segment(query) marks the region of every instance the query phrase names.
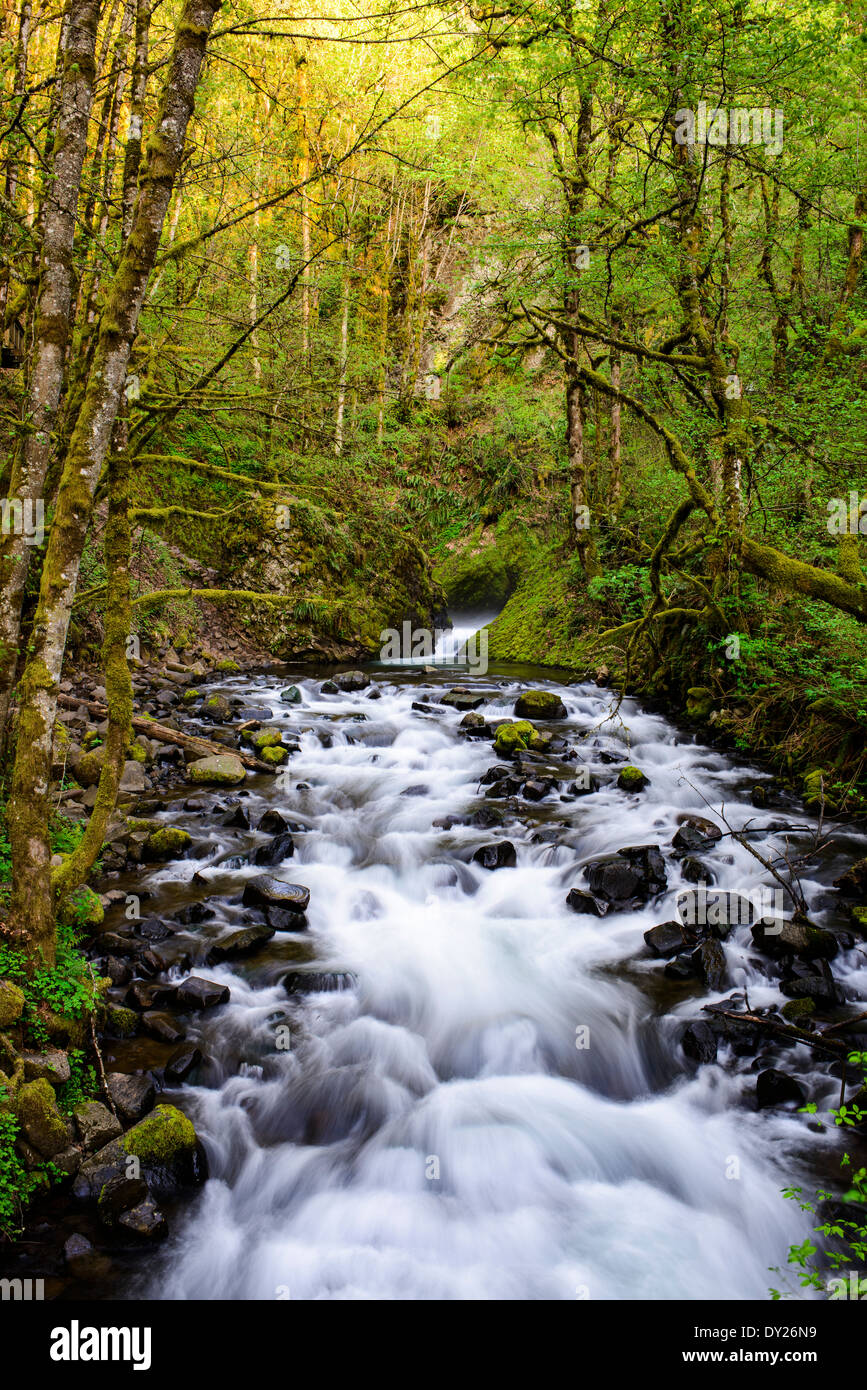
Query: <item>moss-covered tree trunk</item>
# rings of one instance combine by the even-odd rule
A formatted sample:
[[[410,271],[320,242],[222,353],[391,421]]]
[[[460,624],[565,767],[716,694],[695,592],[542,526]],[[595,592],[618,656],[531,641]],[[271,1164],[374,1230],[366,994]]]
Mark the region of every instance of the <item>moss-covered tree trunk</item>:
[[[148,141],[131,228],[102,316],[92,368],[65,462],[44,564],[30,650],[22,679],[19,730],[8,818],[13,865],[12,924],[16,939],[26,947],[32,964],[54,959],[53,901],[49,871],[48,821],[53,728],[67,629],[96,487],[108,451],[123,392],[129,357],[147,284],[155,262],[164,221],[182,156],[209,33],[221,0],[186,0],[176,28],[154,132]]]
[[[34,345],[23,441],[16,455],[8,486],[8,501],[21,507],[23,515],[35,518],[45,502],[44,489],[54,427],[61,396],[75,282],[72,253],[95,78],[95,52],[100,0],[71,0],[65,32],[56,134],[52,152],[51,172],[40,217],[42,242],[33,339]],[[24,525],[19,528],[8,525],[0,535],[0,589],[4,597],[0,610],[0,746],[4,745],[8,730],[8,715],[17,662],[19,627],[33,539]]]

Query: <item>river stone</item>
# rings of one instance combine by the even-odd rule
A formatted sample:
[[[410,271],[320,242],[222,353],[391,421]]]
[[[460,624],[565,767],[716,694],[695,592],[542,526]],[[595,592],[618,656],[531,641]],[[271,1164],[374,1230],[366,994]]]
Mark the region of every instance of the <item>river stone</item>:
[[[522,793],[527,800],[538,802],[542,800],[556,789],[557,782],[551,777],[539,780],[530,780],[523,784]]]
[[[203,703],[201,712],[204,717],[218,723],[228,723],[234,718],[234,710],[227,697],[217,694],[212,694]]]
[[[530,690],[522,693],[518,698],[514,707],[514,714],[521,719],[560,719],[566,717],[567,711],[560,697],[552,692],[541,690]]]
[[[96,1101],[82,1103],[75,1108],[74,1117],[80,1141],[87,1152],[92,1152],[102,1147],[121,1134],[122,1127],[118,1119],[114,1117],[105,1105]]]
[[[567,896],[566,903],[571,910],[580,914],[602,917],[608,912],[608,904],[577,888],[572,888]]]
[[[715,1062],[717,1055],[717,1037],[706,1022],[698,1020],[688,1025],[681,1037],[681,1046],[686,1056],[700,1064],[707,1064]]]
[[[329,679],[323,682],[320,687],[320,694],[335,695],[339,693],[338,687],[334,681]]]
[[[617,786],[622,790],[632,793],[640,793],[649,783],[649,778],[638,768],[630,764],[621,769],[617,779]]]
[[[297,913],[304,913],[309,905],[310,894],[309,889],[304,886],[283,881],[269,875],[262,875],[246,882],[242,900],[244,906],[265,907],[273,906]]]
[[[780,984],[780,991],[788,997],[796,998],[807,997],[814,999],[817,1004],[829,1006],[845,1003],[845,995],[842,989],[833,979],[829,979],[820,974],[806,974],[783,980]]]
[[[290,834],[285,833],[278,836],[255,850],[252,861],[255,865],[270,866],[277,866],[294,853],[294,842]]]
[[[193,1044],[189,1042],[185,1042],[175,1049],[166,1063],[164,1069],[165,1080],[173,1084],[182,1084],[191,1073],[203,1060],[201,1051]]]
[[[244,807],[239,805],[228,813],[224,818],[222,822],[223,826],[229,828],[250,829],[250,824],[249,817]]]
[[[727,977],[727,970],[725,954],[722,947],[716,938],[709,938],[700,944],[693,954],[693,960],[697,968],[697,972],[710,990],[717,991],[724,989]]]
[[[758,1075],[756,1085],[756,1098],[758,1109],[774,1107],[793,1102],[801,1107],[807,1102],[804,1090],[796,1080],[785,1073],[775,1069],[768,1069]]]
[[[722,838],[722,832],[711,821],[694,816],[682,822],[672,840],[672,847],[677,851],[685,854],[698,853],[707,849]]]
[[[585,865],[584,873],[592,894],[620,910],[642,906],[652,897],[664,891],[666,884],[666,872],[661,853],[656,846],[637,846],[623,849],[616,854]]]
[[[293,685],[280,692],[280,697],[283,702],[289,704],[299,704],[302,700],[302,693],[298,686]]]
[[[199,977],[192,976],[182,982],[177,991],[177,1001],[180,1006],[197,1010],[203,1010],[215,1007],[228,1001],[230,997],[230,991],[228,986]]]
[[[686,933],[682,925],[675,921],[669,921],[650,928],[644,934],[644,939],[646,944],[657,957],[669,959],[677,955],[685,949],[689,943],[686,938]]]
[[[129,760],[124,763],[123,769],[118,788],[119,792],[139,793],[145,791],[147,783],[144,771],[139,761]]]
[[[243,781],[246,776],[244,766],[236,755],[228,754],[214,755],[195,761],[188,765],[187,771],[191,780],[195,783],[213,783],[223,785],[235,785]]]
[[[280,812],[270,808],[261,818],[256,826],[256,830],[272,834],[280,834],[284,832],[289,828],[287,822]]]
[[[204,1160],[192,1121],[174,1105],[161,1104],[125,1134],[100,1149],[81,1166],[72,1189],[74,1198],[83,1201],[99,1201],[100,1216],[110,1224],[121,1211],[132,1209],[152,1194],[161,1199],[175,1199],[183,1186],[202,1182],[206,1176]],[[140,1170],[139,1177],[130,1177],[128,1160],[130,1156],[138,1157]]]
[[[463,687],[455,687],[439,698],[438,703],[462,712],[474,711],[485,702],[485,696],[476,694],[467,688]]]
[[[271,904],[265,908],[265,916],[267,924],[276,931],[295,933],[305,931],[308,925],[308,920],[304,913],[292,911]]]
[[[290,972],[283,980],[284,989],[290,994],[299,993],[340,992],[353,988],[357,983],[357,978],[352,972],[340,971],[311,971],[304,970]]]
[[[177,987],[167,982],[147,982],[136,978],[129,987],[124,997],[126,1005],[131,1009],[145,1011],[160,1007],[173,1001],[176,997]]]
[[[274,936],[274,928],[265,925],[257,924],[238,930],[214,945],[208,953],[208,964],[218,964],[226,960],[248,955],[258,949]]]
[[[867,898],[867,856],[854,863],[843,873],[834,880],[834,885],[840,893],[846,896],[861,898]]]
[[[480,847],[472,854],[472,862],[477,863],[487,870],[493,870],[505,867],[514,867],[516,863],[516,853],[515,846],[507,839]]]
[[[832,960],[838,953],[838,943],[833,933],[815,927],[809,924],[780,920],[762,920],[754,925],[751,931],[753,942],[758,949],[771,956],[796,955],[805,960],[825,959]]]
[[[110,1073],[106,1079],[109,1093],[113,1103],[121,1119],[128,1123],[137,1121],[151,1109],[155,1100],[155,1090],[153,1079],[148,1075],[138,1075],[122,1073]]]
[[[367,688],[371,683],[371,678],[365,673],[359,670],[351,670],[335,677],[333,682],[340,692],[356,692]]]
[[[89,1240],[81,1233],[75,1233],[66,1240],[63,1248],[66,1267],[72,1277],[84,1281],[91,1281],[106,1277],[110,1272],[112,1267],[110,1258],[97,1252]]]
[[[185,1036],[185,1030],[172,1015],[162,1011],[149,1011],[142,1014],[142,1026],[148,1034],[159,1041],[170,1043],[180,1042]]]

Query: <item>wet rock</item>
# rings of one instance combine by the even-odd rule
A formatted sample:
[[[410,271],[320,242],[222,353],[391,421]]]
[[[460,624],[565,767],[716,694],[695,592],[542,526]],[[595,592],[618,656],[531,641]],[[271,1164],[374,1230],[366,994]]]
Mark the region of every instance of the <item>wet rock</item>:
[[[714,881],[714,877],[711,871],[700,860],[688,855],[681,858],[681,872],[685,880],[693,883],[711,885]]]
[[[675,851],[684,854],[702,853],[722,838],[722,832],[711,821],[695,816],[682,822],[672,840],[672,846]]]
[[[700,1064],[709,1064],[715,1062],[717,1054],[717,1037],[707,1023],[699,1020],[689,1024],[682,1035],[681,1040],[681,1046],[686,1056]]]
[[[128,1123],[138,1121],[153,1107],[156,1093],[153,1080],[148,1074],[140,1075],[121,1073],[110,1073],[106,1079],[109,1093],[120,1118]]]
[[[288,994],[304,994],[324,992],[339,992],[354,988],[357,983],[357,978],[352,972],[340,971],[292,971],[284,977],[283,986]]]
[[[263,722],[272,719],[272,708],[263,706],[243,706],[238,711],[238,717],[241,722],[246,723],[251,723],[256,721]]]
[[[177,991],[177,1002],[180,1007],[197,1010],[206,1010],[228,1002],[230,995],[229,987],[225,985],[199,977],[192,976],[181,983]]]
[[[301,703],[302,699],[302,693],[298,686],[293,685],[280,692],[280,698],[284,703],[292,705]]]
[[[485,718],[476,711],[472,709],[464,715],[460,722],[459,727],[468,730],[478,730],[487,728],[487,724]]]
[[[228,754],[214,755],[189,763],[187,770],[190,779],[195,783],[210,783],[222,785],[235,785],[241,783],[246,775],[244,767],[237,755]]]
[[[560,697],[552,692],[540,690],[530,690],[522,693],[517,700],[513,711],[518,718],[532,720],[536,719],[545,720],[565,718],[567,711]]]
[[[258,847],[252,857],[252,861],[255,865],[266,866],[276,866],[294,854],[294,842],[291,834],[285,833],[275,837],[266,844]]]
[[[514,846],[509,840],[502,840],[479,848],[472,854],[472,862],[477,863],[487,870],[493,870],[505,867],[512,867],[516,865],[516,851]]]
[[[811,998],[820,1006],[835,1006],[845,1002],[845,994],[841,987],[834,981],[829,971],[828,975],[817,973],[807,973],[794,975],[780,982],[780,989],[783,994],[792,998]]]
[[[129,1008],[145,1011],[173,1002],[176,997],[177,989],[175,985],[165,982],[156,983],[139,980],[135,980],[130,986],[125,996],[125,1002]]]
[[[638,768],[630,764],[620,770],[617,780],[617,786],[622,790],[632,793],[642,792],[651,780]]]
[[[569,784],[568,789],[569,794],[573,796],[583,796],[592,794],[599,790],[599,781],[591,774],[588,773],[578,780]]]
[[[73,1278],[86,1282],[96,1281],[107,1277],[112,1267],[111,1260],[106,1256],[98,1252],[84,1235],[77,1232],[68,1238],[63,1246],[65,1266]]]
[[[599,900],[588,893],[576,888],[572,888],[567,896],[566,903],[571,910],[580,914],[602,917],[609,911],[609,904]]]
[[[142,1016],[142,1026],[149,1035],[157,1040],[169,1043],[178,1043],[185,1037],[185,1031],[182,1025],[171,1015],[159,1010],[145,1012]]]
[[[280,812],[270,809],[262,816],[257,824],[256,829],[259,831],[271,834],[280,834],[285,832],[289,828],[287,822]]]
[[[309,889],[301,885],[289,883],[267,875],[263,875],[247,881],[244,887],[242,902],[245,906],[266,907],[273,906],[297,913],[305,913],[309,904],[310,894]]]
[[[710,990],[719,991],[725,988],[727,977],[727,968],[724,950],[716,938],[709,938],[701,943],[693,953],[693,959],[698,974]]]
[[[616,854],[593,862],[585,866],[584,872],[592,894],[619,910],[623,910],[646,904],[651,898],[664,891],[666,884],[666,872],[661,853],[656,846],[637,846],[623,849]]]
[[[208,920],[212,920],[216,915],[215,910],[206,903],[199,901],[187,905],[176,913],[176,921],[182,925],[196,924]]]
[[[327,680],[320,685],[320,693],[327,695],[335,695],[339,693],[337,684],[332,680]]]
[[[192,843],[191,834],[179,827],[167,826],[151,832],[145,841],[142,850],[143,858],[148,861],[159,861],[177,858],[184,854]]]
[[[474,711],[485,703],[485,696],[477,694],[465,687],[454,687],[439,699],[440,704],[452,708],[461,712]]]
[[[491,784],[485,794],[490,799],[499,799],[516,796],[520,793],[523,784],[521,778],[516,776],[507,776]]]
[[[666,977],[678,981],[684,981],[695,979],[698,974],[697,963],[694,958],[694,953],[683,953],[670,960],[666,964],[663,972]]]
[[[274,905],[270,905],[264,909],[266,922],[274,931],[280,931],[293,933],[305,931],[308,925],[308,920],[304,913],[289,910]]]
[[[120,793],[139,793],[145,791],[147,783],[144,771],[140,763],[135,760],[125,761],[118,788]]]
[[[101,1102],[92,1101],[82,1103],[75,1108],[74,1119],[79,1139],[85,1151],[89,1153],[101,1148],[122,1133],[121,1124]]]
[[[855,862],[843,873],[834,880],[834,886],[845,896],[863,899],[867,897],[867,856]]]
[[[542,800],[549,795],[556,789],[556,782],[551,778],[537,780],[529,780],[523,785],[522,794],[527,800],[537,802]]]
[[[334,679],[334,684],[339,692],[353,693],[367,688],[371,683],[370,676],[359,670],[353,670],[339,674]]]
[[[189,1042],[185,1042],[175,1049],[166,1063],[164,1069],[164,1076],[166,1081],[171,1084],[181,1084],[186,1080],[196,1067],[202,1063],[203,1058],[199,1048]]]
[[[234,932],[210,948],[207,959],[210,964],[218,964],[226,960],[242,957],[250,954],[257,950],[274,936],[274,928],[264,925],[253,925]]]
[[[677,900],[677,910],[680,920],[687,925],[705,929],[721,940],[726,938],[733,926],[752,924],[755,917],[755,910],[751,901],[742,895],[724,890],[700,887],[679,892]]]
[[[232,706],[226,697],[218,694],[213,694],[203,702],[201,713],[203,717],[217,723],[230,723],[234,717],[234,712]]]
[[[796,955],[805,960],[832,960],[838,953],[838,943],[833,933],[815,927],[809,924],[792,921],[763,919],[752,927],[752,939],[757,949],[772,957]]]
[[[249,817],[244,807],[239,805],[228,813],[224,818],[222,822],[223,826],[228,828],[249,829],[250,825]]]
[[[138,1031],[140,1024],[138,1013],[132,1008],[112,1004],[106,1006],[104,1030],[107,1035],[116,1038],[128,1038],[134,1036]]]
[[[162,1104],[126,1133],[99,1150],[82,1165],[73,1186],[73,1196],[80,1201],[97,1201],[100,1218],[108,1225],[113,1225],[122,1212],[132,1210],[153,1195],[162,1199],[175,1199],[184,1186],[203,1181],[205,1175],[204,1164],[194,1127],[186,1115],[174,1106]],[[128,1159],[132,1156],[139,1160],[139,1176],[130,1176]]]
[[[807,1102],[804,1090],[796,1080],[785,1073],[775,1069],[768,1069],[758,1075],[756,1085],[756,1101],[759,1109],[779,1106],[789,1103],[794,1103],[801,1107]]]
[[[816,1008],[815,1001],[811,998],[803,997],[790,1000],[779,1010],[786,1022],[795,1026],[809,1027],[809,1021],[815,1013]]]
[[[133,929],[137,936],[151,943],[158,943],[173,935],[172,929],[157,917],[152,916],[139,920]]]
[[[669,921],[650,928],[644,934],[644,939],[646,944],[657,957],[668,959],[674,957],[685,950],[690,943],[687,936],[686,930],[680,922],[674,921]]]
[[[134,1207],[121,1213],[117,1219],[117,1226],[130,1233],[139,1240],[153,1242],[163,1239],[168,1235],[168,1225],[165,1217],[156,1205],[154,1200],[149,1194],[143,1201]]]

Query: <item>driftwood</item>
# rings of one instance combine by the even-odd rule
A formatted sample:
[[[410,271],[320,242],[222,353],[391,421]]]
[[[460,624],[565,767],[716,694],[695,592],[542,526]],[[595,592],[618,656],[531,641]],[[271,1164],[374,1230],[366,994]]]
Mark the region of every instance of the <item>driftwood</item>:
[[[771,1019],[764,1018],[748,1012],[741,1013],[723,1010],[714,1005],[705,1005],[703,1011],[711,1012],[714,1016],[730,1019],[736,1022],[744,1023],[830,1053],[835,1057],[841,1057],[844,1061],[851,1049],[845,1043],[827,1039],[825,1035],[783,1024]]]
[[[134,715],[131,722],[134,730],[160,742],[178,746],[202,757],[231,753],[239,758],[242,764],[250,770],[274,774],[277,768],[240,749],[234,750],[206,738],[181,733],[150,719]],[[101,718],[108,718],[108,709],[98,702],[60,694],[57,703],[64,707],[75,709],[83,707],[90,713]]]

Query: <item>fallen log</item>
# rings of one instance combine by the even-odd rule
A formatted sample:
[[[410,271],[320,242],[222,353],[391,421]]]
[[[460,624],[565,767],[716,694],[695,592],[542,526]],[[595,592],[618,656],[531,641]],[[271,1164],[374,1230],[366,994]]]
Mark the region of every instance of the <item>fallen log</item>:
[[[842,1042],[826,1039],[825,1035],[804,1030],[747,1012],[738,1012],[723,1010],[712,1004],[703,1006],[703,1010],[711,1013],[716,1017],[723,1017],[739,1023],[744,1023],[830,1053],[832,1056],[845,1058],[852,1049]]]
[[[181,733],[150,719],[134,715],[131,722],[134,730],[160,742],[178,746],[201,757],[220,756],[230,753],[237,757],[246,768],[254,771],[275,774],[277,768],[240,749],[234,750],[206,738]],[[107,719],[108,711],[104,705],[94,701],[60,694],[57,701],[62,707],[76,709],[84,706],[90,714]]]

